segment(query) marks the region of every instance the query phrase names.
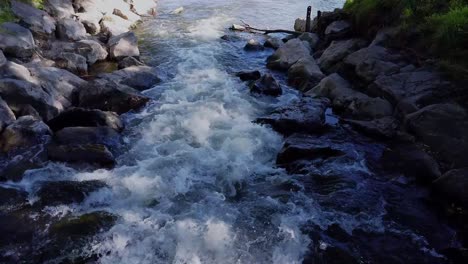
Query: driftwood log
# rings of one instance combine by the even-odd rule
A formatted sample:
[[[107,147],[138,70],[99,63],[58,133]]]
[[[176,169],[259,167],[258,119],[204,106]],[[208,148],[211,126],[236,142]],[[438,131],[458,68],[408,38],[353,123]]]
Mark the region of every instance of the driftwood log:
[[[256,33],[270,34],[275,33],[282,33],[291,34],[297,36],[298,36],[304,33],[304,32],[280,29],[261,29],[253,27],[252,27],[248,24],[242,21],[242,25],[238,25],[234,24],[230,29],[234,31],[239,31],[243,32]]]

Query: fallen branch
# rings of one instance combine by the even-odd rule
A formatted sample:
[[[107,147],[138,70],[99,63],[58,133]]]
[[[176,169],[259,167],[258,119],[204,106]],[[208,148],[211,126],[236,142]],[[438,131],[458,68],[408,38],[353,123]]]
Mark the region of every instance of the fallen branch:
[[[271,30],[267,29],[260,29],[252,27],[248,24],[242,21],[242,25],[238,25],[234,24],[231,28],[231,30],[238,31],[254,33],[256,33],[260,32],[266,35],[266,34],[279,33],[283,33],[290,34],[298,36],[302,34],[303,34],[303,32],[287,30],[279,29],[275,29]]]

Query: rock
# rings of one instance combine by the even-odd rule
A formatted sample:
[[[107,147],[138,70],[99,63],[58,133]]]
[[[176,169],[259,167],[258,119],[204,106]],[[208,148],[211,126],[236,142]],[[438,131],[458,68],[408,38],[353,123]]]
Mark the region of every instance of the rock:
[[[75,108],[71,108],[61,113],[56,117],[48,121],[49,126],[54,132],[62,129],[68,127],[101,127],[99,126],[109,127],[119,132],[123,130],[124,126],[120,118],[116,113],[112,112],[105,112],[100,110],[94,109]]]
[[[3,78],[10,78],[19,80],[32,82],[36,83],[30,72],[25,66],[16,63],[14,62],[8,61],[1,67],[0,68],[0,77]]]
[[[301,132],[302,133],[314,133],[321,130],[325,125],[325,111],[329,103],[329,100],[319,99],[315,99],[308,97],[304,97],[298,102],[277,109],[272,113],[266,116],[257,119],[257,122],[271,125],[273,129],[283,134],[289,135],[289,134]]]
[[[119,69],[123,69],[135,66],[145,66],[145,64],[141,62],[137,59],[133,57],[125,57],[125,58],[120,61],[119,60],[118,67]]]
[[[110,149],[114,148],[119,146],[121,142],[119,134],[113,128],[107,127],[102,126],[100,127],[67,127],[60,130],[56,132],[54,136],[54,140],[57,144],[62,145],[77,145],[96,144],[103,145]]]
[[[9,155],[9,159],[7,163],[0,167],[0,181],[10,181],[17,182],[22,180],[23,176],[26,171],[40,168],[44,163],[47,159],[47,156],[42,145],[37,145],[33,147],[25,149],[21,149],[12,155]],[[51,141],[47,138],[43,143],[44,145]]]
[[[46,121],[56,116],[59,112],[63,110],[63,106],[58,102],[54,101],[49,94],[44,91],[41,87],[32,83],[24,81],[12,79],[0,79],[0,95],[8,104],[13,111],[16,109],[21,107],[26,104],[31,105]]]
[[[270,37],[265,41],[264,46],[264,47],[269,48],[274,48],[272,49],[276,50],[281,47],[284,43],[281,39],[272,37]]]
[[[303,41],[305,41],[309,43],[310,47],[312,50],[316,48],[318,44],[320,39],[319,38],[317,34],[313,33],[302,33],[298,38]]]
[[[84,108],[99,109],[105,111],[110,111],[122,114],[132,110],[138,109],[145,105],[149,100],[149,99],[130,87],[102,79],[97,79],[88,84],[79,91],[79,106]]]
[[[271,69],[284,70],[288,70],[291,66],[304,57],[309,57],[311,52],[310,46],[307,42],[296,39],[292,39],[287,42],[281,47],[271,56],[267,60],[267,67]]]
[[[399,32],[399,28],[382,28],[377,32],[376,36],[370,45],[370,47],[372,46],[376,46],[376,45],[385,47],[389,45],[391,41],[395,39]]]
[[[138,46],[138,40],[136,36],[133,32],[126,32],[126,33],[116,36],[110,38],[108,44],[110,48],[110,57],[117,60],[121,59],[125,57],[140,57],[140,52]]]
[[[352,29],[351,25],[348,21],[344,20],[339,20],[331,23],[325,30],[325,34],[326,38],[328,41],[346,38],[347,37],[351,34],[351,29]]]
[[[3,128],[9,125],[15,121],[16,119],[15,115],[14,114],[5,101],[0,97],[0,134],[3,130]]]
[[[335,67],[334,66],[343,60],[347,56],[357,50],[366,45],[366,41],[359,39],[349,39],[351,40],[337,41],[333,41],[327,49],[326,49],[318,60],[318,62],[322,70],[326,72],[332,72]]]
[[[297,18],[295,21],[294,28],[295,31],[304,32],[305,32],[306,28],[306,19],[301,18]]]
[[[457,169],[449,171],[437,180],[433,182],[433,190],[439,195],[448,200],[449,200],[461,203],[465,206],[468,205],[468,194],[466,191],[468,188],[468,168],[464,167],[466,168]]]
[[[305,94],[309,95],[322,96],[329,98],[332,102],[334,110],[342,111],[356,117],[365,118],[378,118],[393,115],[393,106],[387,101],[380,98],[373,98],[352,89],[350,83],[337,74],[333,74],[323,79],[316,87],[315,87]]]
[[[264,50],[264,46],[260,44],[257,40],[252,39],[251,38],[245,46],[244,45],[244,50],[249,51],[260,51]]]
[[[16,189],[10,188],[0,187],[0,210],[2,214],[10,212],[21,208],[27,205],[28,201],[27,200],[28,193],[24,191]]]
[[[308,56],[301,59],[294,64],[288,71],[288,81],[290,85],[297,87],[303,92],[307,87],[313,87],[319,83],[325,76],[320,69],[316,61],[312,56]]]
[[[352,126],[356,130],[366,135],[371,137],[375,137],[381,139],[390,139],[394,138],[397,134],[397,130],[399,126],[398,122],[394,117],[386,117],[375,119],[368,121],[357,120],[347,119],[342,119],[341,121]]]
[[[274,78],[269,74],[265,74],[262,78],[251,84],[250,89],[251,92],[254,93],[272,96],[278,96],[282,94],[282,90],[280,86]]]
[[[230,34],[226,35],[224,35],[219,39],[225,40],[223,41],[234,42],[243,40],[240,36],[231,34]]]
[[[316,15],[311,24],[312,31],[317,33],[319,35],[325,35],[326,30],[333,22],[345,20],[348,18],[348,13],[340,9],[334,9],[336,10],[321,12],[320,20]]]
[[[399,72],[400,67],[398,62],[402,60],[401,56],[398,54],[393,54],[385,48],[378,46],[371,46],[357,51],[347,56],[344,61],[346,67],[347,67],[352,71],[354,71],[357,76],[366,82],[369,83],[375,80],[377,76],[382,75],[389,75],[394,74]]]
[[[47,182],[43,183],[39,190],[37,191],[36,195],[39,199],[39,203],[43,206],[53,206],[69,204],[76,203],[82,203],[89,194],[107,186],[104,182],[94,180],[90,181],[84,181],[80,182],[74,181],[55,181]]]
[[[51,34],[55,31],[56,27],[56,23],[54,19],[48,14],[44,11],[38,9],[28,4],[19,1],[15,1],[11,0],[11,9],[14,14],[18,17],[25,23],[29,25],[29,29],[34,32],[40,33]]]
[[[139,16],[151,15],[155,15],[157,6],[156,1],[152,0],[133,0],[132,3],[132,8],[136,14],[141,15]]]
[[[35,43],[31,32],[27,29],[17,24],[9,22],[7,22],[0,25],[0,49],[7,55],[18,58],[22,59],[29,58],[33,55],[34,51]]]
[[[151,88],[162,80],[156,75],[156,69],[148,66],[133,66],[127,68],[116,71],[112,73],[106,74],[100,74],[98,77],[111,81],[129,86],[140,91],[146,90]]]
[[[101,32],[102,32],[110,37],[117,36],[125,33],[128,32],[131,27],[133,23],[118,16],[110,14],[111,15],[105,15],[101,20],[100,24],[101,28]]]
[[[0,67],[3,67],[7,62],[7,60],[5,56],[4,55],[3,51],[1,49],[0,52]]]
[[[72,40],[76,41],[81,40],[86,38],[86,30],[83,24],[71,18],[65,18],[58,21],[57,30],[57,34],[58,38],[66,40]]]
[[[56,66],[60,68],[65,69],[71,72],[75,73],[79,75],[86,75],[88,71],[88,66],[86,58],[80,55],[73,53],[67,52],[63,52],[57,57],[56,62]]]
[[[406,124],[409,130],[415,134],[419,140],[430,147],[433,152],[444,162],[451,168],[463,167],[468,164],[468,115],[466,110],[456,104],[438,104],[427,106],[416,112],[406,116]]]
[[[3,152],[9,152],[15,149],[20,148],[27,148],[41,143],[44,141],[44,137],[49,137],[52,133],[47,125],[41,121],[33,117],[29,116],[24,116],[19,118],[14,122],[7,127],[0,136],[1,139],[0,144],[0,150]]]
[[[113,167],[115,164],[115,159],[113,155],[106,146],[97,144],[71,145],[58,145],[52,144],[48,146],[48,153],[49,159],[56,161],[74,163],[83,163],[94,164],[106,167]]]
[[[76,239],[76,237],[90,236],[95,235],[100,232],[104,232],[110,229],[117,219],[115,215],[102,211],[98,211],[78,216],[69,216],[62,219],[56,223],[52,224],[50,228],[50,233],[55,236],[64,237],[68,238],[71,237]]]
[[[279,165],[284,165],[300,160],[326,159],[345,155],[345,152],[336,147],[332,141],[306,135],[300,134],[294,134],[286,139],[284,146],[280,152],[277,157],[276,163]]]
[[[76,43],[76,52],[86,58],[89,65],[91,65],[97,62],[97,61],[101,61],[106,59],[108,55],[108,53],[104,47],[98,42],[93,40],[81,40]]]
[[[88,12],[84,13],[77,13],[76,16],[77,16],[79,21],[83,24],[88,34],[95,35],[99,33],[101,29],[100,22],[103,16],[103,14],[99,12]]]
[[[72,0],[47,0],[44,5],[45,11],[54,17],[59,18],[57,19],[67,18],[71,18],[75,13],[73,6]]]
[[[243,81],[255,81],[261,78],[261,73],[258,71],[252,71],[250,72],[240,72],[236,73],[236,76],[240,78],[242,82]]]

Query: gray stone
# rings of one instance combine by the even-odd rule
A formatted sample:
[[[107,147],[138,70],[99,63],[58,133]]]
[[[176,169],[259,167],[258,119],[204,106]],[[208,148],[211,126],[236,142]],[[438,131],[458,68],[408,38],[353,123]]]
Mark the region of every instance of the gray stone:
[[[117,36],[125,33],[129,31],[133,23],[118,16],[110,14],[111,15],[105,15],[102,19],[100,23],[101,28],[101,32],[108,35],[110,37]]]
[[[355,129],[360,132],[366,135],[371,137],[375,137],[381,139],[390,139],[394,138],[397,134],[397,130],[399,126],[399,122],[393,117],[388,116],[381,118],[375,119],[368,121],[357,120],[347,119],[341,119],[342,122],[351,125]]]
[[[267,59],[267,67],[272,69],[283,70],[287,70],[298,61],[302,58],[310,56],[311,51],[309,43],[298,39],[291,39],[286,43],[278,49],[277,49],[275,53]]]
[[[84,26],[88,34],[95,35],[101,32],[100,22],[103,16],[103,14],[99,12],[87,12],[85,13],[77,13],[76,15],[78,19]]]
[[[124,127],[123,123],[120,118],[116,113],[112,112],[105,112],[100,110],[94,109],[75,108],[71,108],[61,113],[56,117],[46,122],[53,131],[57,131],[67,127],[101,127],[99,126],[109,127],[117,131],[122,131]]]
[[[468,192],[465,190],[468,190],[468,169],[466,166],[465,168],[457,169],[449,171],[442,176],[433,183],[433,188],[435,192],[444,198],[448,200],[462,203],[464,206],[468,205]]]
[[[76,43],[76,52],[87,59],[88,64],[91,65],[97,62],[97,61],[101,61],[106,59],[108,55],[108,53],[104,47],[98,42],[93,40],[81,40]]]
[[[65,69],[76,74],[82,75],[86,75],[87,74],[88,66],[86,58],[80,55],[73,53],[68,52],[64,52],[60,54],[56,60],[56,66],[60,68]]]
[[[261,73],[258,71],[250,71],[248,72],[240,72],[236,73],[236,76],[240,78],[242,82],[243,81],[255,81],[261,78]]]
[[[25,23],[29,25],[31,31],[35,32],[40,33],[50,34],[54,32],[56,28],[56,23],[54,19],[48,14],[44,11],[38,9],[28,4],[23,3],[19,1],[11,1],[11,9],[14,14],[18,17]]]
[[[121,59],[125,57],[140,57],[140,52],[138,46],[138,40],[136,36],[133,32],[126,32],[126,33],[116,36],[110,38],[108,44],[110,48],[110,57],[114,59]]]
[[[275,80],[271,74],[265,74],[265,75],[261,77],[261,78],[250,85],[250,91],[253,93],[272,96],[278,96],[282,94],[282,90],[280,86],[276,80]]]
[[[3,129],[3,128],[9,125],[15,121],[17,119],[16,118],[14,114],[5,101],[0,97],[0,133]]]
[[[30,30],[15,23],[9,22],[5,22],[0,25],[0,31],[3,33],[12,35],[21,40],[29,44],[29,46],[34,47],[35,45],[35,41],[33,36]]]
[[[0,26],[0,49],[6,54],[10,56],[19,58],[23,59],[25,58],[29,58],[33,55],[34,51],[35,44],[33,39],[32,34],[29,30],[17,24],[8,22],[4,23]]]
[[[325,76],[320,69],[317,63],[313,57],[309,56],[310,57],[305,57],[301,59],[292,66],[288,71],[288,80],[289,84],[299,88],[299,89],[303,91],[309,87],[313,87],[317,85]]]
[[[366,45],[366,41],[359,39],[349,39],[351,40],[337,41],[333,41],[327,49],[326,49],[318,60],[320,67],[326,72],[332,72],[335,65],[337,64],[347,56],[357,50]]]
[[[59,18],[57,19],[67,18],[71,18],[75,13],[73,6],[72,0],[46,0],[45,3],[44,7],[47,12],[54,17]]]
[[[320,40],[317,34],[313,33],[302,33],[298,38],[303,41],[305,41],[309,43],[310,47],[312,50],[315,49],[318,44]]]
[[[95,180],[90,181],[84,181],[80,182],[74,181],[52,181],[43,183],[39,190],[36,193],[36,195],[39,199],[39,203],[43,206],[55,206],[59,205],[66,204],[80,203],[84,201],[86,197],[93,192],[97,191],[107,186],[104,182]]]
[[[118,67],[119,69],[123,69],[128,68],[134,66],[144,66],[146,65],[137,59],[133,57],[125,57],[125,58],[120,61],[119,60]]]
[[[270,37],[265,41],[264,46],[264,47],[269,48],[274,48],[272,49],[276,50],[281,47],[284,43],[281,39],[272,37]]]
[[[102,145],[91,144],[79,145],[55,145],[53,144],[48,146],[48,155],[51,160],[64,162],[75,163],[85,163],[94,164],[105,167],[113,167],[115,164],[115,159],[113,155],[106,146]]]
[[[19,118],[14,122],[7,127],[0,136],[0,150],[4,152],[9,152],[16,149],[21,148],[27,148],[39,144],[43,141],[42,137],[46,136],[50,136],[52,133],[47,125],[41,121],[33,117],[29,116],[24,116]]]
[[[351,32],[351,25],[348,21],[344,20],[333,21],[326,29],[325,32],[326,37],[328,41],[332,40],[341,39],[347,37]]]
[[[3,67],[7,62],[7,60],[5,56],[4,55],[2,50],[0,50],[0,67]]]
[[[155,68],[147,66],[133,66],[113,72],[114,73],[100,74],[98,77],[111,81],[129,86],[133,88],[141,91],[149,89],[162,80],[157,76]]]
[[[86,30],[83,24],[71,18],[64,18],[58,21],[57,30],[57,35],[60,39],[69,40],[75,40],[73,41],[81,40],[86,38]]]

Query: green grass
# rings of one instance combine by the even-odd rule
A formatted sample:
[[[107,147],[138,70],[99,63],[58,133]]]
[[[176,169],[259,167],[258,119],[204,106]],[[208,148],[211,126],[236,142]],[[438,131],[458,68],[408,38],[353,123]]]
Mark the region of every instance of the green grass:
[[[0,0],[0,24],[6,22],[14,21],[15,20],[15,16],[14,15],[11,11],[11,9],[7,0]]]

